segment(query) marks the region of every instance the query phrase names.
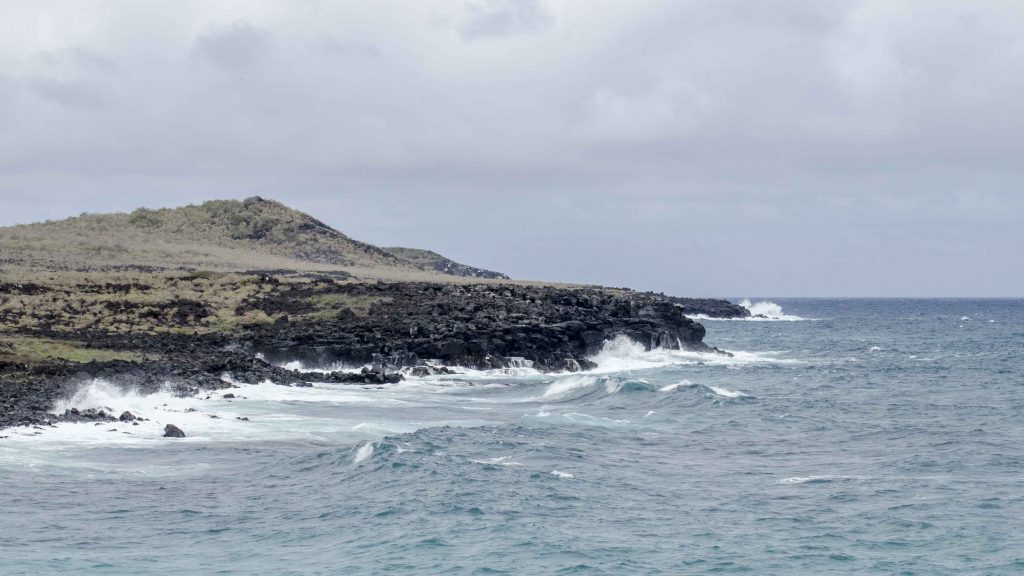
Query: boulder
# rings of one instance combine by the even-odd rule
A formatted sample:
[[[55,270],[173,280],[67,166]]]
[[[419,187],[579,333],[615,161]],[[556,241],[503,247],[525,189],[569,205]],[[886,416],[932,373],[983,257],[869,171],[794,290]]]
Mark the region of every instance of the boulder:
[[[186,436],[184,432],[179,428],[172,424],[167,424],[165,427],[163,436],[169,438],[185,438]]]

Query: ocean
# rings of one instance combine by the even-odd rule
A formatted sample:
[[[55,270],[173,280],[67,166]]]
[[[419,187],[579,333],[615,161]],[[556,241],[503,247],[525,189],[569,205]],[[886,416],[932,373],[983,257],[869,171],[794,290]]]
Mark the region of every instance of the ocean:
[[[397,385],[289,388],[266,383],[196,397],[140,396],[94,381],[67,405],[128,410],[151,420],[139,424],[65,424],[42,430],[19,428],[0,432],[0,574],[736,574],[1024,574],[1024,300],[913,299],[774,299],[746,304],[772,320],[704,320],[707,343],[734,352],[734,356],[642,349],[625,339],[610,341],[596,358],[597,370],[573,374],[537,374],[528,368],[409,379]],[[161,438],[166,423],[183,428],[186,439]]]

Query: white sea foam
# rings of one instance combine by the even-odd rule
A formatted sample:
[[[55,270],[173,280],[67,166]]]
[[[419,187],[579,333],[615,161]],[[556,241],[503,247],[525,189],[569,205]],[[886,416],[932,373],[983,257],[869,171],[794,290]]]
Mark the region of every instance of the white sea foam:
[[[559,378],[549,385],[542,395],[542,399],[547,400],[552,400],[564,397],[575,391],[592,386],[597,383],[599,377],[583,374]]]
[[[569,473],[560,471],[556,469],[551,471],[550,474],[560,478],[569,479],[573,479],[574,475]]]
[[[844,481],[850,481],[863,480],[863,477],[855,476],[829,475],[811,475],[813,476],[799,477],[791,477],[782,479],[778,481],[779,484],[794,485],[809,483]]]
[[[730,398],[736,398],[747,397],[747,394],[739,391],[732,391],[725,388],[713,386],[707,386],[708,389],[712,391],[716,395],[721,397]]]
[[[522,466],[521,463],[511,460],[512,456],[502,456],[480,460],[471,460],[472,462],[485,465],[496,465],[513,467]]]
[[[354,458],[353,463],[358,464],[363,462],[369,459],[372,455],[374,451],[374,446],[372,442],[369,442],[360,447],[357,451]]]
[[[674,391],[680,388],[692,387],[695,386],[691,381],[685,379],[680,382],[673,384],[666,385],[658,389],[661,392],[669,392]]]
[[[99,380],[90,382],[52,408],[57,415],[68,409],[104,409],[115,418],[126,410],[143,419],[136,424],[122,422],[96,423],[64,423],[40,429],[18,428],[5,431],[5,446],[15,449],[21,458],[32,458],[33,451],[68,450],[83,444],[132,444],[155,446],[176,443],[253,441],[303,439],[360,446],[387,436],[441,425],[464,426],[490,425],[503,419],[503,411],[516,404],[543,404],[542,412],[525,411],[516,416],[555,425],[613,427],[632,426],[632,422],[581,413],[575,404],[618,393],[666,392],[694,385],[686,380],[673,384],[657,385],[621,372],[679,365],[718,365],[737,368],[748,364],[797,362],[777,357],[778,352],[737,352],[734,356],[663,349],[647,350],[625,337],[614,338],[593,358],[599,365],[595,371],[554,375],[538,373],[525,365],[515,369],[525,374],[514,377],[518,385],[510,385],[510,375],[466,370],[464,374],[426,376],[382,387],[315,383],[310,387],[279,386],[269,381],[251,385],[224,379],[236,388],[181,397],[168,390],[146,395]],[[173,424],[186,432],[185,439],[162,438],[165,425]],[[222,397],[229,391],[235,398]]]
[[[149,444],[155,442],[249,441],[253,440],[295,438],[356,442],[412,431],[435,424],[410,417],[410,411],[430,403],[429,396],[416,390],[397,391],[370,389],[355,386],[317,385],[310,387],[286,387],[267,382],[255,385],[242,385],[230,390],[202,392],[198,395],[181,397],[167,391],[144,394],[95,379],[81,387],[73,396],[56,403],[51,412],[62,414],[67,408],[101,409],[115,417],[126,411],[143,420],[137,422],[64,423],[42,429],[16,428],[11,430],[11,439],[47,449],[82,444]],[[185,439],[164,439],[163,432],[166,424],[173,424],[186,432]],[[479,425],[487,422],[469,419],[443,423],[455,425]],[[382,417],[370,422],[366,421],[366,413],[375,409]],[[337,410],[322,410],[321,407],[338,406]],[[222,397],[229,392],[234,395],[233,400]]]
[[[415,382],[448,381],[470,381],[475,382],[493,380],[504,380],[508,378],[546,377],[548,375],[532,367],[523,366],[484,370],[480,370],[458,366],[449,366],[456,374],[438,374],[422,376],[415,376],[411,374],[411,369],[405,369],[401,371],[406,380]]]
[[[569,412],[561,413],[542,410],[535,415],[526,415],[521,418],[528,421],[534,420],[550,424],[576,426],[589,426],[603,428],[619,428],[631,425],[630,420],[608,418],[577,412]]]
[[[794,315],[788,315],[784,313],[781,306],[775,303],[768,301],[753,302],[749,299],[745,299],[740,302],[740,305],[749,310],[753,316],[765,316],[768,320],[797,321],[804,320],[804,318]]]
[[[703,321],[733,320],[738,321],[801,321],[809,319],[798,316],[784,313],[781,306],[776,303],[768,301],[753,302],[748,299],[744,299],[738,304],[750,311],[752,317],[740,318],[721,318],[713,317],[702,314],[692,315],[687,316],[693,319]]]
[[[98,378],[84,385],[71,397],[57,402],[51,412],[61,415],[68,408],[104,410],[114,418],[127,411],[139,418],[146,419],[137,422],[65,423],[38,431],[38,439],[51,446],[66,444],[130,444],[147,443],[156,440],[165,441],[190,442],[214,437],[235,438],[248,435],[248,422],[237,420],[241,416],[230,402],[221,398],[222,392],[211,393],[209,403],[202,397],[181,397],[164,390],[151,394],[140,394],[137,390],[121,388]],[[186,439],[163,439],[163,431],[166,424],[173,424],[186,431]],[[19,435],[30,434],[27,429],[18,429]]]
[[[589,359],[598,365],[590,374],[604,374],[656,368],[675,365],[694,365],[699,364],[738,367],[759,364],[800,364],[801,360],[777,358],[782,352],[777,351],[757,352],[731,351],[732,356],[711,352],[699,352],[658,348],[646,352],[643,346],[627,337],[621,335],[605,342],[601,350]]]
[[[287,370],[294,370],[302,373],[313,374],[318,373],[322,374],[326,373],[337,372],[357,373],[362,370],[365,366],[354,367],[348,364],[339,362],[324,365],[310,366],[299,360],[295,360],[276,364],[276,366]]]

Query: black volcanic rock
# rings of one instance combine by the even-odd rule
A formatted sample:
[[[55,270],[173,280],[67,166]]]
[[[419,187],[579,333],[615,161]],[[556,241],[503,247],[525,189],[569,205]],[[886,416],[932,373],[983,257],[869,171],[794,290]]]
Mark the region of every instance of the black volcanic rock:
[[[734,317],[749,315],[746,309],[724,301],[684,299],[619,289],[546,287],[511,284],[376,283],[341,283],[326,279],[294,284],[262,284],[269,289],[238,306],[237,315],[258,311],[276,318],[273,322],[238,326],[234,331],[209,334],[78,331],[73,335],[100,349],[140,351],[148,355],[142,361],[114,360],[79,363],[55,360],[27,364],[0,360],[0,427],[50,424],[57,421],[100,422],[117,420],[109,411],[74,409],[58,416],[48,412],[60,399],[71,398],[80,387],[96,379],[147,394],[164,388],[183,395],[269,381],[285,386],[309,386],[311,381],[341,384],[387,384],[402,380],[399,370],[407,367],[413,375],[444,374],[444,365],[483,369],[531,367],[544,371],[578,371],[595,367],[589,359],[608,340],[623,334],[649,349],[659,347],[715,352],[703,342],[705,328],[685,315],[700,314]],[[299,359],[310,366],[340,362],[369,365],[365,372],[301,373],[272,364]],[[60,339],[68,336],[43,324],[31,332],[32,337]],[[311,310],[309,301],[338,302],[335,308]],[[362,303],[357,311],[345,303]]]
[[[296,318],[280,325],[252,327],[251,341],[266,357],[281,361],[298,359],[314,365],[340,361],[368,363],[381,356],[392,358],[394,366],[415,366],[417,359],[438,359],[444,364],[482,369],[505,368],[517,359],[545,371],[580,370],[593,366],[586,358],[599,351],[604,342],[622,334],[650,349],[657,347],[703,351],[714,351],[703,343],[704,326],[686,317],[687,309],[741,316],[744,309],[723,301],[694,301],[668,298],[663,295],[591,288],[561,288],[501,284],[459,285],[432,283],[380,283],[372,284],[336,284],[327,288],[332,295],[375,302],[364,316],[339,308],[334,316],[305,323],[295,308],[310,295],[299,290],[249,304],[267,314],[297,314]]]

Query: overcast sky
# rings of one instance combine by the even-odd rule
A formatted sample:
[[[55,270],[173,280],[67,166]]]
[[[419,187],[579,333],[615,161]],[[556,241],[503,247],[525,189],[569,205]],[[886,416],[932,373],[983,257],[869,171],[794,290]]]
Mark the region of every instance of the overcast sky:
[[[1024,3],[1005,1],[549,0],[389,1],[0,1],[0,225],[110,211],[260,195],[290,203],[362,241],[431,248],[453,258],[523,278],[591,282],[689,295],[1024,296]]]

